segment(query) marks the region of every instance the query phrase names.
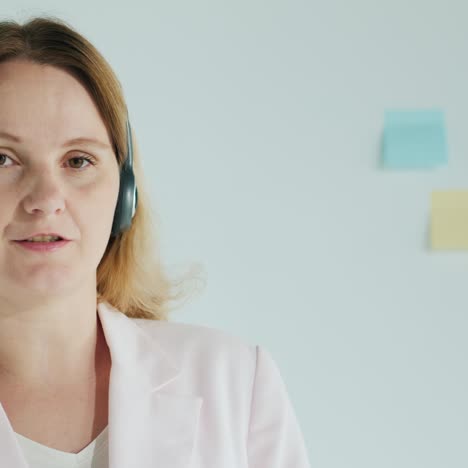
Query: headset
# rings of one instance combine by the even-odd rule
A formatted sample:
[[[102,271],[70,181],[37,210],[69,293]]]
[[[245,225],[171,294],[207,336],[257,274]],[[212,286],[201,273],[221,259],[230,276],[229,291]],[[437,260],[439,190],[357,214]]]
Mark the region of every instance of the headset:
[[[136,186],[133,168],[133,148],[131,130],[129,120],[127,115],[126,130],[127,128],[127,154],[120,172],[120,182],[118,199],[114,215],[112,229],[110,237],[115,237],[126,230],[131,226],[132,220],[135,214],[138,200],[138,191]]]

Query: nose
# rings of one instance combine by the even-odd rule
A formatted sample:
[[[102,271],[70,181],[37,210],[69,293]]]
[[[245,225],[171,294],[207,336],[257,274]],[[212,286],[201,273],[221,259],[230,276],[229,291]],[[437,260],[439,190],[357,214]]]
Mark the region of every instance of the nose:
[[[33,180],[30,190],[24,198],[23,203],[24,209],[31,214],[35,214],[38,212],[42,212],[45,214],[53,214],[64,210],[65,204],[63,190],[58,182],[50,172],[44,171]]]

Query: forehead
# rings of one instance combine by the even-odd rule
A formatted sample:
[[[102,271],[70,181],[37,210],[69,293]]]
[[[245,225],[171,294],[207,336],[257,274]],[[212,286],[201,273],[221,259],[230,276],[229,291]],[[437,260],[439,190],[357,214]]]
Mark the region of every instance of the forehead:
[[[91,96],[87,90],[76,78],[66,71],[53,66],[37,64],[23,60],[12,60],[0,64],[0,101],[1,105],[0,120],[0,130],[8,131],[37,142],[42,137],[51,140],[77,134],[81,136],[100,137],[109,142],[109,137],[105,125]]]

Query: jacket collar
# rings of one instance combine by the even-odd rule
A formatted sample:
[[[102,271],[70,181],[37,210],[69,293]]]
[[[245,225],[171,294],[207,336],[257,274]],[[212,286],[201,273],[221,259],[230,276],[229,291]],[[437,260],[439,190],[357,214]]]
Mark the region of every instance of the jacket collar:
[[[117,368],[139,387],[147,388],[150,392],[158,390],[173,380],[180,374],[180,370],[170,356],[162,348],[155,339],[143,328],[137,325],[135,321],[113,307],[107,302],[102,302],[97,305],[98,314],[112,359],[112,366]]]
[[[97,311],[112,358],[109,387],[109,426],[108,430],[109,442],[109,468],[128,468],[134,466],[141,468],[154,468],[154,466],[169,466],[173,468],[189,468],[192,457],[203,399],[197,395],[178,394],[175,390],[182,371],[175,362],[150,333],[130,318],[106,302],[98,303]],[[0,454],[1,466],[12,468],[28,468],[15,434],[0,402]]]

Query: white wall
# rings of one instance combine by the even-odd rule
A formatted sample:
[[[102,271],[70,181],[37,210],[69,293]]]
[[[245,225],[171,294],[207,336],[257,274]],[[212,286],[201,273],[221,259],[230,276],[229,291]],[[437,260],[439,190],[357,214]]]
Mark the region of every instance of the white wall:
[[[205,291],[174,316],[176,320],[218,327],[266,347],[277,361],[288,388],[306,440],[313,468],[466,468],[468,464],[467,292],[468,262],[467,252],[433,253],[428,248],[430,194],[433,189],[466,188],[468,183],[467,4],[461,1],[337,1],[259,0],[142,2],[77,2],[42,1],[40,10],[33,1],[2,0],[2,16],[23,20],[33,14],[54,14],[70,22],[100,48],[122,81],[152,191],[151,195],[162,222],[163,254],[168,263],[185,265],[195,261],[205,265],[207,284]],[[449,166],[435,170],[386,171],[378,167],[384,109],[393,107],[410,108],[440,107],[445,110],[449,148]]]

